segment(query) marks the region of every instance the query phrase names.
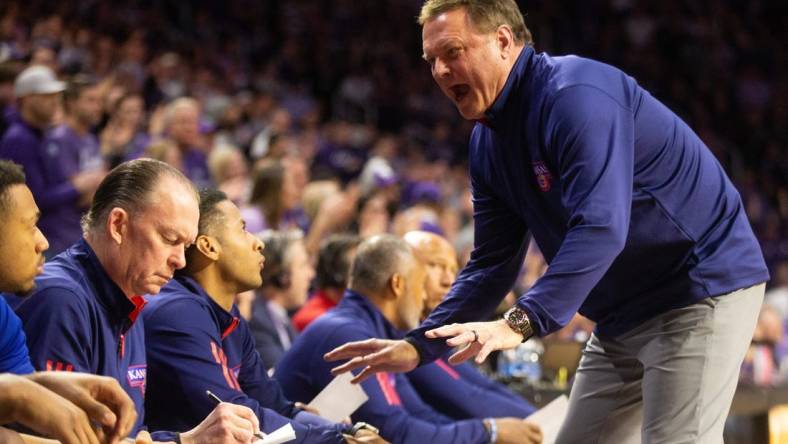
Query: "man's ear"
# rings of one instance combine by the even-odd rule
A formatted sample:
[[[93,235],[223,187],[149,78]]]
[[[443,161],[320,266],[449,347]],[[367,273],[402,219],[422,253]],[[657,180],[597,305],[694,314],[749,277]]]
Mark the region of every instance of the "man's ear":
[[[495,35],[496,41],[500,51],[501,56],[503,59],[507,59],[513,55],[513,51],[515,44],[515,37],[513,32],[508,25],[500,25],[497,30]]]
[[[107,226],[109,237],[118,245],[122,244],[128,235],[129,215],[124,209],[115,206],[109,213],[107,217]]]
[[[219,259],[221,252],[221,246],[216,238],[208,235],[203,235],[198,236],[195,242],[196,247],[204,256],[212,261],[216,261]]]
[[[389,280],[389,287],[392,295],[398,300],[405,291],[405,279],[402,275],[398,273],[394,273]]]

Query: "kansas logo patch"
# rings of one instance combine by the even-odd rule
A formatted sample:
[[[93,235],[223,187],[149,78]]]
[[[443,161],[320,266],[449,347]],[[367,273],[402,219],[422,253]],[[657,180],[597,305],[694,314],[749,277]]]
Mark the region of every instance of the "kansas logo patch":
[[[552,185],[552,176],[549,170],[546,165],[543,161],[533,161],[532,164],[534,172],[539,188],[542,192],[547,192],[551,189]]]
[[[139,387],[144,394],[145,389],[146,379],[146,365],[136,365],[128,367],[127,375],[127,379],[131,387]]]

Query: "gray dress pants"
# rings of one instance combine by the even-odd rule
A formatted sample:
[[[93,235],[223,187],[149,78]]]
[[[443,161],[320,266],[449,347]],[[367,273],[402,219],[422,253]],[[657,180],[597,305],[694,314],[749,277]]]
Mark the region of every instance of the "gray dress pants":
[[[604,338],[592,335],[583,353],[570,396],[569,411],[556,442],[560,444],[633,443],[706,443],[715,444],[722,443],[723,428],[737,384],[740,366],[752,337],[764,296],[765,283],[724,295],[705,299],[695,304],[667,312],[618,337]]]

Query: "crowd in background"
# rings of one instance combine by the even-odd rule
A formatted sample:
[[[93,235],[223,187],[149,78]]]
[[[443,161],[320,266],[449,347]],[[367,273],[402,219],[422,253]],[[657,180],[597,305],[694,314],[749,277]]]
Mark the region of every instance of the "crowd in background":
[[[463,121],[432,80],[421,54],[420,30],[415,20],[420,0],[387,0],[356,2],[350,0],[230,1],[181,2],[170,0],[51,2],[10,0],[0,5],[0,131],[6,131],[19,116],[13,82],[28,65],[46,65],[71,86],[40,149],[63,143],[62,127],[86,127],[94,140],[83,161],[61,175],[80,192],[72,201],[58,201],[78,215],[105,172],[124,160],[142,156],[158,158],[181,168],[197,185],[217,185],[240,206],[250,231],[301,229],[306,253],[314,264],[320,243],[332,233],[350,232],[364,236],[388,231],[400,235],[414,228],[441,233],[455,245],[463,264],[472,246],[472,214],[465,149],[472,123]],[[620,67],[688,122],[711,148],[739,189],[773,276],[756,343],[770,345],[766,361],[776,363],[772,377],[764,379],[754,369],[751,377],[769,384],[779,380],[779,363],[788,360],[788,347],[781,347],[788,308],[788,59],[786,28],[788,6],[776,1],[672,0],[662,1],[519,1],[539,51],[557,55],[575,53]],[[524,291],[546,267],[534,247],[515,290]],[[48,235],[54,255],[78,238],[77,234]],[[761,369],[756,346],[748,363]]]

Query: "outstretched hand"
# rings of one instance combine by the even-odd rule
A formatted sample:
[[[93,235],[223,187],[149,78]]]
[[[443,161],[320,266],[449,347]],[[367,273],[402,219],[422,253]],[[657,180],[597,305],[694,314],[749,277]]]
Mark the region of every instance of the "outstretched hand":
[[[449,358],[449,362],[455,366],[475,356],[475,362],[480,365],[492,351],[510,349],[519,345],[523,340],[523,336],[509,327],[504,320],[486,322],[476,322],[446,325],[426,332],[425,336],[430,339],[447,338],[446,344],[452,347],[462,347]]]
[[[325,354],[324,359],[331,361],[350,359],[349,361],[332,369],[332,374],[337,375],[349,371],[361,368],[360,372],[350,381],[355,384],[363,381],[373,374],[379,372],[407,372],[414,369],[419,363],[419,355],[414,346],[403,340],[374,339],[347,343]]]

